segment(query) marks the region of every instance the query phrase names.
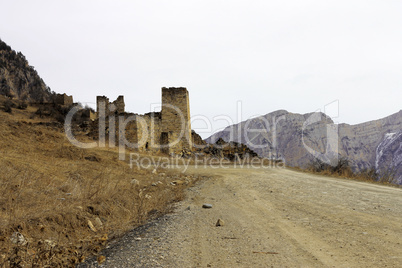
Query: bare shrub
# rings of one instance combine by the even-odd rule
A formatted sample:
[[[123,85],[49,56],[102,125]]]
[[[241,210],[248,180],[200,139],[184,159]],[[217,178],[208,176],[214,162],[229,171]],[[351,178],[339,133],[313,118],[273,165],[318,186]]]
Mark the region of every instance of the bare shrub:
[[[332,168],[331,172],[339,175],[348,177],[353,176],[353,172],[352,170],[349,162],[347,158],[342,157],[338,160],[338,164]]]
[[[4,103],[4,109],[3,107],[4,112],[11,113],[12,113],[12,107],[14,106],[12,101],[10,100],[6,100]]]
[[[27,109],[28,105],[26,101],[20,101],[17,106],[18,109],[23,110]]]
[[[381,183],[389,184],[393,184],[396,183],[395,178],[396,173],[395,168],[391,167],[388,168],[380,170],[378,177],[378,181]]]
[[[369,168],[371,169],[367,169],[363,170],[357,174],[356,175],[355,177],[362,180],[366,180],[374,182],[377,181],[378,177],[378,174],[375,168]]]
[[[308,171],[325,175],[332,175],[350,178],[353,179],[365,181],[374,182],[385,184],[396,184],[395,175],[395,169],[391,168],[385,169],[378,172],[375,168],[366,169],[359,172],[353,172],[350,164],[347,158],[342,157],[338,161],[337,166],[332,166],[323,162],[318,159],[314,160],[307,169]]]

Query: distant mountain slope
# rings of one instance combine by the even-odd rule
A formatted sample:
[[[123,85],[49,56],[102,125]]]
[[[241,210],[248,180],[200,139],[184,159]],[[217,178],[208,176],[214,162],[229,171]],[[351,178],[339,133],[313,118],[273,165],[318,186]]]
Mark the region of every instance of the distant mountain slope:
[[[298,114],[290,113],[284,110],[280,110],[255,118],[230,126],[205,140],[209,143],[213,143],[220,138],[226,141],[234,141],[244,143],[261,156],[272,158],[283,158],[287,165],[294,166],[307,167],[315,158],[311,151],[324,155],[330,145],[337,144],[339,156],[346,157],[350,162],[354,171],[360,171],[364,169],[375,168],[379,171],[392,166],[397,173],[397,177],[402,179],[402,150],[401,145],[402,115],[401,111],[385,118],[356,125],[341,124],[335,125],[332,120],[323,113],[307,114]],[[328,131],[335,131],[338,135],[337,139],[327,135]],[[391,136],[395,138],[387,142]]]
[[[391,172],[395,174],[396,181],[400,184],[402,184],[402,129],[398,132],[394,133],[387,133],[384,138],[381,142],[377,147],[376,152],[376,157],[375,164],[376,170],[383,172]]]
[[[399,133],[402,129],[402,110],[399,112],[378,120],[371,121],[364,123],[355,125],[341,124],[339,126],[340,150],[341,155],[346,157],[352,161],[357,170],[374,167],[375,168],[379,167],[376,163],[378,147],[384,142],[391,133]],[[378,163],[383,167],[387,166],[392,163],[385,160],[387,159],[382,158],[382,163]]]
[[[51,101],[53,95],[49,88],[39,76],[36,70],[31,66],[29,64],[24,55],[20,51],[18,53],[0,39],[0,94],[32,102],[44,102]]]

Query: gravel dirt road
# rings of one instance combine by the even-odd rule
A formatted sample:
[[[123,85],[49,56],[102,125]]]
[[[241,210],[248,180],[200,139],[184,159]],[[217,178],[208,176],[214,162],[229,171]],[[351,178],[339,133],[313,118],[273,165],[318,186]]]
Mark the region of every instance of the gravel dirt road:
[[[189,173],[212,176],[187,191],[187,199],[178,204],[174,212],[133,231],[111,246],[104,252],[106,260],[103,264],[89,263],[80,267],[273,267],[402,267],[402,189],[348,180],[331,178],[292,171],[287,169],[251,169],[227,168],[211,169],[189,169]],[[224,226],[215,227],[218,218],[224,220]],[[213,208],[207,209],[201,208],[204,203],[212,204]]]

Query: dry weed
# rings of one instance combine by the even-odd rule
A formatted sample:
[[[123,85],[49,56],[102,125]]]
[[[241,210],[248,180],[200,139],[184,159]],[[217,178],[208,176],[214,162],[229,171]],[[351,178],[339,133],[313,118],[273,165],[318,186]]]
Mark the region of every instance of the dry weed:
[[[169,203],[183,199],[183,191],[188,185],[171,185],[170,182],[183,175],[172,174],[163,177],[146,170],[130,169],[127,163],[117,160],[117,152],[113,149],[104,148],[85,150],[72,146],[65,138],[61,129],[49,124],[41,124],[29,117],[33,110],[29,107],[25,110],[18,110],[11,115],[0,110],[0,265],[16,267],[64,267],[73,266],[90,255],[97,254],[106,244],[109,238],[118,236],[143,223],[148,219],[170,210]],[[26,243],[14,243],[10,237],[20,235]],[[156,181],[162,182],[157,187],[151,185]]]

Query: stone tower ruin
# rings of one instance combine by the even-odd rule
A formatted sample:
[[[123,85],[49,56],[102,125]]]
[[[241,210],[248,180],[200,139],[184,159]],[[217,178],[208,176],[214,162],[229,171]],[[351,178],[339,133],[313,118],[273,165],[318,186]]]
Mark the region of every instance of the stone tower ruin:
[[[181,87],[177,88],[171,87],[170,88],[162,87],[162,108],[161,112],[154,112],[142,115],[127,113],[125,111],[124,97],[120,96],[113,102],[109,102],[108,98],[104,96],[97,96],[97,124],[100,130],[105,127],[107,133],[112,134],[116,136],[120,135],[119,130],[119,125],[120,120],[110,120],[111,116],[123,116],[123,120],[127,120],[131,123],[125,125],[124,133],[126,138],[132,144],[136,145],[131,147],[140,151],[144,151],[180,154],[184,152],[192,150],[192,143],[190,113],[189,102],[189,94],[186,88]],[[105,115],[101,114],[101,109],[102,105],[105,109]],[[109,124],[114,121],[113,125]]]
[[[54,102],[57,104],[64,106],[69,106],[73,105],[73,96],[70,96],[64,93],[65,94],[56,94]]]
[[[100,115],[100,110],[102,106],[103,105],[104,105],[105,111],[105,116],[107,116],[115,114],[122,114],[126,111],[125,110],[124,96],[120,95],[115,101],[111,102],[109,102],[109,98],[105,96],[97,96],[97,100],[96,105],[97,103],[97,108],[96,113],[98,118]]]
[[[161,145],[165,145],[169,144],[169,146],[165,148],[162,147],[162,151],[167,153],[185,150],[191,150],[192,146],[191,141],[191,127],[189,101],[189,94],[186,88],[182,87],[177,88],[171,87],[170,88],[162,87],[162,106],[161,117],[162,121],[161,134]]]

